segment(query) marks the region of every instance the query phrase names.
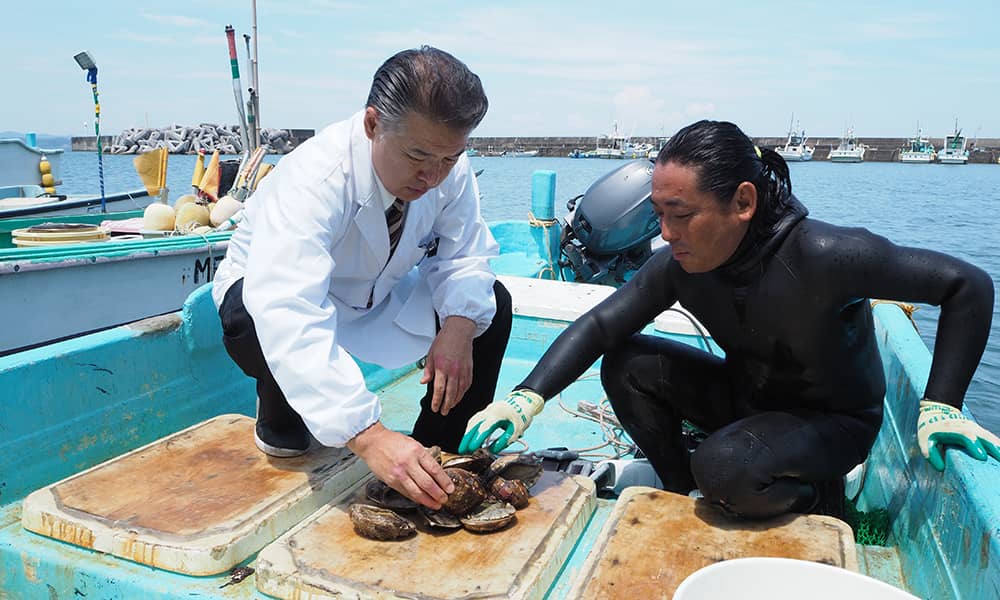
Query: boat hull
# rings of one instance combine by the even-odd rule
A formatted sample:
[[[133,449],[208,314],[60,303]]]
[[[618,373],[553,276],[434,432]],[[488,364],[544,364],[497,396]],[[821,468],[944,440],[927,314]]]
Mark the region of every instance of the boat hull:
[[[199,236],[65,246],[42,249],[24,249],[0,251],[0,285],[5,291],[0,297],[0,315],[24,315],[28,312],[35,318],[9,319],[0,332],[0,355],[153,316],[178,310],[193,291],[213,278],[217,265],[225,255],[230,234],[213,234],[205,239]]]
[[[926,153],[913,153],[905,152],[900,154],[900,162],[914,164],[931,164],[934,160],[934,156]]]
[[[804,162],[811,161],[813,153],[811,152],[787,152],[779,150],[778,153],[787,162]]]

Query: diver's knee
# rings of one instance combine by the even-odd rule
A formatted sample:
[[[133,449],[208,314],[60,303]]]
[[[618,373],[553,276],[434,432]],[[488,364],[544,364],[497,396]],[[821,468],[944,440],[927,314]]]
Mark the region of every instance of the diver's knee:
[[[691,471],[699,490],[707,501],[722,506],[728,513],[747,518],[767,518],[788,512],[798,500],[800,483],[789,479],[777,482],[767,466],[769,450],[765,447],[749,432],[742,430],[727,431],[723,430],[706,438],[691,457]]]

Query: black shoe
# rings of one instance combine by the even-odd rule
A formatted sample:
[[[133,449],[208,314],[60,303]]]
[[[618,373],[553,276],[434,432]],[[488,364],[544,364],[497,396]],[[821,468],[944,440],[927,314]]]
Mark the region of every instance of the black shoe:
[[[255,426],[255,445],[263,452],[271,457],[286,458],[300,456],[307,452],[311,442],[311,438],[308,432],[304,427],[300,430],[277,431],[258,421]]]
[[[257,421],[255,427],[255,444],[261,451],[270,456],[282,458],[295,457],[307,453],[311,443],[311,436],[300,416],[283,402],[284,406],[275,406],[263,411],[259,396],[257,402]]]
[[[816,488],[816,500],[814,506],[807,512],[812,514],[825,515],[834,517],[843,520],[845,519],[845,485],[843,477],[839,477],[835,479],[815,484]]]

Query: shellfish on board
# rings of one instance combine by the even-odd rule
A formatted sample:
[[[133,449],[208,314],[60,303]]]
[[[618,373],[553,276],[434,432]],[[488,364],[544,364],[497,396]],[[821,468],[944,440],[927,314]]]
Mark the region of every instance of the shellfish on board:
[[[475,474],[457,467],[449,467],[444,469],[445,473],[450,477],[455,487],[454,491],[448,495],[447,501],[442,505],[442,509],[454,515],[459,516],[465,515],[485,500],[487,495],[479,477]]]
[[[462,525],[468,530],[480,533],[496,531],[510,525],[516,518],[516,509],[507,502],[485,501],[476,510],[469,514],[460,518]]]
[[[349,515],[354,529],[359,535],[371,539],[383,541],[394,540],[409,537],[415,534],[417,530],[413,523],[390,509],[359,503],[354,503],[349,508]]]

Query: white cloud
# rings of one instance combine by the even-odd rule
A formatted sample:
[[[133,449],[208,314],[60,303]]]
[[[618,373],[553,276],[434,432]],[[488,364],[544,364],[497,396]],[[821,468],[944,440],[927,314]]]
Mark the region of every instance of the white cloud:
[[[211,23],[203,19],[179,15],[161,15],[146,13],[142,13],[143,18],[168,26],[188,28],[193,28],[210,27]]]

